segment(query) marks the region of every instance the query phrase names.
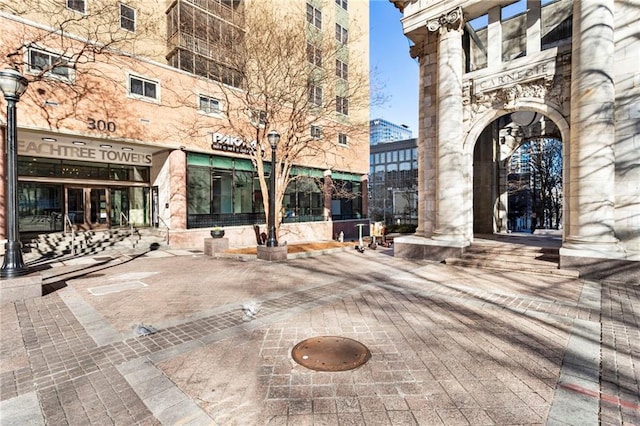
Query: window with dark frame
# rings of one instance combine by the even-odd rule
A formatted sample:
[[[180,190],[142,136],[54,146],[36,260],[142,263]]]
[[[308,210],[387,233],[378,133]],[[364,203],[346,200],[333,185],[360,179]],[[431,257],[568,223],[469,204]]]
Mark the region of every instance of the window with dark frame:
[[[58,54],[50,53],[46,51],[33,48],[29,48],[29,70],[32,72],[40,72],[44,71],[46,75],[61,78],[67,80],[71,80],[72,76],[72,69],[69,58],[64,57]]]
[[[120,4],[120,28],[133,32],[135,32],[135,23],[136,13],[135,9],[123,4]]]
[[[315,105],[320,106],[322,105],[323,101],[323,92],[322,87],[313,84],[309,84],[309,93],[308,98],[309,102]]]
[[[320,126],[311,125],[311,137],[313,137],[315,139],[321,139],[322,137],[322,127]]]
[[[341,145],[348,145],[348,139],[347,134],[341,133],[340,133],[338,135],[338,144]]]
[[[157,100],[157,87],[158,83],[141,77],[131,75],[129,78],[129,93],[139,97],[152,99]]]
[[[348,64],[338,59],[336,59],[336,76],[342,79],[347,80],[348,80]]]
[[[336,4],[345,10],[348,10],[348,0],[336,0]]]
[[[307,59],[310,63],[320,67],[322,66],[322,52],[321,48],[311,43],[307,43]]]
[[[259,110],[252,110],[251,113],[250,121],[253,126],[259,128],[265,128],[266,126],[266,121],[267,115],[265,111]]]
[[[67,0],[66,4],[68,8],[77,12],[84,13],[85,13],[86,9],[85,1],[83,0]]]
[[[198,108],[199,110],[208,114],[216,114],[222,112],[222,106],[221,101],[212,97],[205,96],[200,94],[199,99],[199,104]]]
[[[347,43],[348,37],[348,30],[344,27],[339,24],[335,23],[335,32],[336,40],[337,40],[342,43]]]
[[[341,114],[348,115],[348,99],[345,97],[340,96],[336,96],[336,111]]]
[[[323,28],[322,27],[322,15],[321,11],[312,5],[308,3],[307,4],[307,22],[312,25],[319,29]]]

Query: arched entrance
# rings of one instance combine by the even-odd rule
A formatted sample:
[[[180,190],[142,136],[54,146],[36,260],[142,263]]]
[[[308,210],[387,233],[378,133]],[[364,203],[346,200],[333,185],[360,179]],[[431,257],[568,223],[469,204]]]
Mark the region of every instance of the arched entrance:
[[[535,228],[555,231],[548,234],[560,235],[562,227],[564,193],[562,185],[562,135],[557,125],[550,118],[538,111],[549,110],[547,106],[509,112],[505,111],[487,125],[470,145],[472,164],[472,231],[474,236],[492,234],[532,233]],[[564,119],[556,117],[566,127]],[[479,122],[476,126],[481,127],[483,123]]]

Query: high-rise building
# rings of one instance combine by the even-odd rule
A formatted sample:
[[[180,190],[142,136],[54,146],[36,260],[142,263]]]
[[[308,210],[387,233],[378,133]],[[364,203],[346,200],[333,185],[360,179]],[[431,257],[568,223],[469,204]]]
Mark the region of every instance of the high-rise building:
[[[373,145],[384,142],[389,142],[408,139],[412,138],[412,131],[404,124],[400,125],[392,123],[386,120],[378,118],[370,121],[370,144]]]
[[[370,152],[369,207],[369,217],[375,221],[382,221],[386,224],[417,224],[418,158],[417,138],[402,140],[372,145]]]
[[[2,68],[15,68],[30,81],[18,105],[18,180],[20,232],[61,231],[67,220],[80,230],[116,227],[124,218],[137,226],[157,226],[168,230],[172,246],[199,246],[211,226],[225,226],[232,245],[255,245],[254,233],[246,230],[266,221],[262,194],[271,169],[267,132],[280,131],[281,173],[290,173],[290,183],[282,191],[282,231],[289,242],[301,238],[331,239],[333,232],[330,218],[349,219],[367,210],[365,192],[368,167],[368,99],[368,2],[301,0],[286,1],[197,0],[111,2],[103,0],[26,0],[20,3],[0,2],[2,29],[0,36]],[[5,216],[0,217],[0,233],[5,233]],[[295,69],[283,65],[286,60],[300,65]],[[0,196],[7,190],[2,180]]]

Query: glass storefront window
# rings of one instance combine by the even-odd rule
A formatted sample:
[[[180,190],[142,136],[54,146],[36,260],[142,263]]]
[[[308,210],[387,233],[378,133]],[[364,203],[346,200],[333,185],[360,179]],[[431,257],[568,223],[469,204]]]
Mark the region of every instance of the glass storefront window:
[[[84,162],[78,161],[19,156],[18,161],[18,176],[57,178],[128,181],[135,182],[148,182],[150,178],[149,171],[149,167],[92,162]]]
[[[18,186],[18,204],[19,228],[20,232],[41,232],[62,231],[63,223],[63,211],[62,207],[63,201],[63,185],[20,182]]]
[[[198,154],[189,154],[187,158],[188,166],[188,186],[187,199],[188,207],[187,228],[196,228],[217,226],[250,225],[264,223],[265,219],[260,183],[250,160],[218,156],[206,156]],[[281,208],[284,222],[313,221],[324,220],[324,195],[322,171],[313,169],[294,169],[292,173],[294,177],[286,189]],[[353,197],[349,196],[349,213],[356,209],[361,215],[362,203],[360,189],[360,183],[350,182],[348,188],[357,187],[358,193]]]
[[[211,213],[211,174],[208,168],[198,167],[188,167],[188,187],[187,191],[188,209],[188,214],[207,214]]]

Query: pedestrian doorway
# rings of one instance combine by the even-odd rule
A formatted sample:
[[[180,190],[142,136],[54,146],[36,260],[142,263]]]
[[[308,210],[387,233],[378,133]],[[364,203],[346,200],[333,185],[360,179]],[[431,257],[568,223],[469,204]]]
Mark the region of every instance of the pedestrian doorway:
[[[110,195],[108,189],[103,187],[65,187],[65,205],[66,209],[65,213],[71,225],[76,229],[103,229],[110,227],[110,219],[109,215],[110,207]]]

